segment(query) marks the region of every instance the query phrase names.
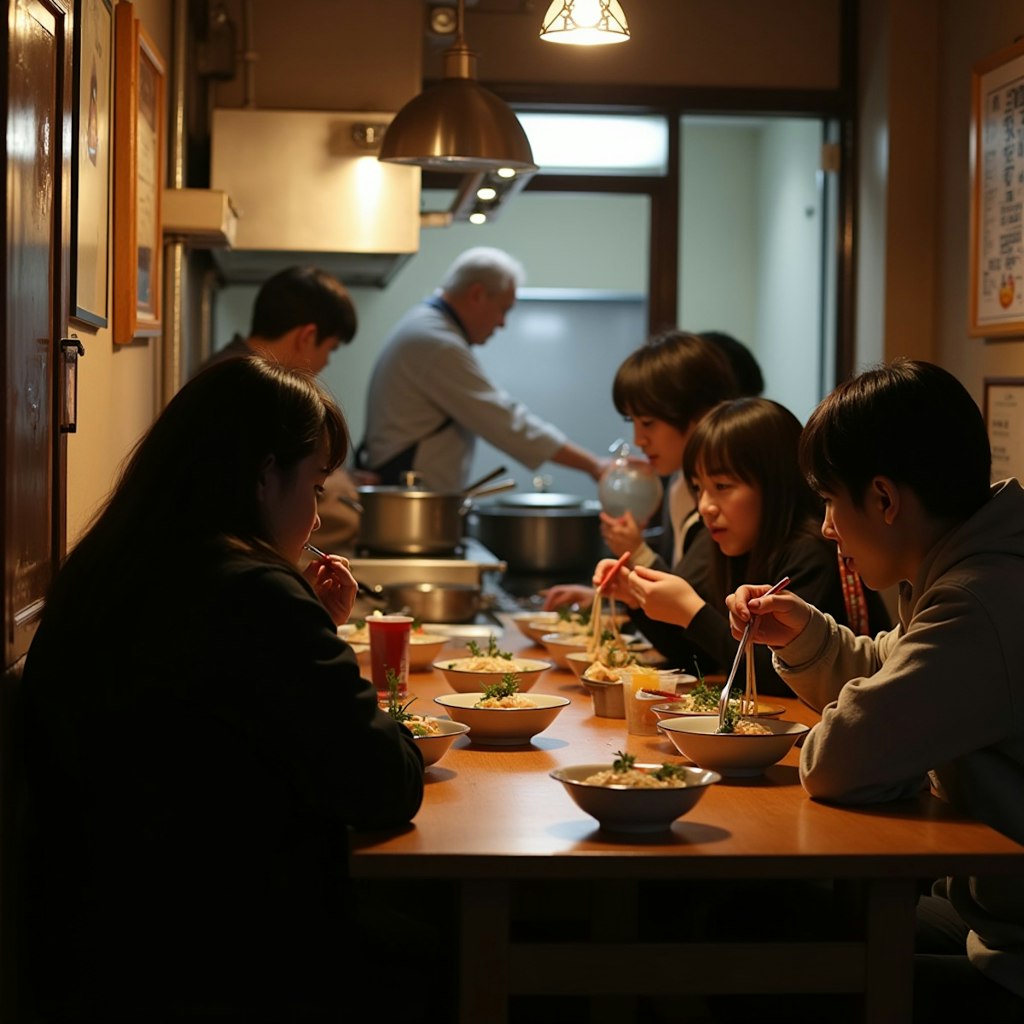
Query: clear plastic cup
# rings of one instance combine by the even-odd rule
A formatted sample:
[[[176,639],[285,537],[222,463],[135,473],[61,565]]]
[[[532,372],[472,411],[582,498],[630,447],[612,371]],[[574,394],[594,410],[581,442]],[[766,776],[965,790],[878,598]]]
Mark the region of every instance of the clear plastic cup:
[[[389,670],[397,677],[398,683],[397,697],[403,698],[408,694],[409,651],[412,617],[403,615],[368,616],[366,620],[369,631],[371,671],[372,681],[381,700],[387,700],[389,693]]]
[[[651,709],[655,703],[664,702],[667,698],[655,694],[643,693],[644,688],[659,689],[660,680],[656,671],[648,668],[623,669],[622,676],[623,699],[628,734],[643,736],[655,736],[659,734],[657,717]]]

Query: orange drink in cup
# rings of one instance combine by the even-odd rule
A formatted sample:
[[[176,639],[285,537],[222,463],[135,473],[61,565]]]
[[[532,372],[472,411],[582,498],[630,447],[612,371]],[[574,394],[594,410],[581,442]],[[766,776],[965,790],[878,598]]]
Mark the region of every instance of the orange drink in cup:
[[[657,718],[651,710],[652,705],[666,699],[656,694],[643,693],[643,689],[658,689],[661,681],[658,672],[649,666],[633,665],[623,670],[622,675],[623,694],[626,713],[627,731],[632,735],[651,736],[658,736]]]

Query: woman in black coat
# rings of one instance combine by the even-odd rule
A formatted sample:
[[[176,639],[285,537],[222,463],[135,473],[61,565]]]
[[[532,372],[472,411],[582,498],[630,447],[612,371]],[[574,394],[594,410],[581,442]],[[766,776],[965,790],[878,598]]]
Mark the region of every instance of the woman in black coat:
[[[346,456],[348,437],[342,412],[311,376],[248,357],[213,365],[185,385],[139,444],[106,505],[70,554],[55,581],[24,668],[21,715],[28,784],[29,963],[36,1019],[50,1021],[335,1021],[365,970],[351,951],[361,948],[347,866],[349,828],[405,826],[419,809],[423,791],[423,763],[410,734],[378,708],[375,690],[360,674],[355,655],[335,630],[351,609],[357,587],[344,560],[334,557],[298,571],[302,546],[318,523],[316,499],[325,478]]]

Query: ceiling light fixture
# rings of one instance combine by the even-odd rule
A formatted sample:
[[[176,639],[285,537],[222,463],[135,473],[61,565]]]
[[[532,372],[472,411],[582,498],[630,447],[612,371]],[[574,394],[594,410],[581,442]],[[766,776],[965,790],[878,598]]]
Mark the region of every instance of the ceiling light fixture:
[[[630,36],[625,14],[618,0],[552,0],[543,21],[540,36],[541,40],[572,45],[592,46],[626,42]]]
[[[498,96],[479,85],[476,79],[476,54],[469,50],[463,36],[464,0],[459,0],[455,43],[444,53],[444,79],[413,98],[398,112],[388,127],[379,156],[382,161],[413,165],[429,169],[462,173],[469,171],[490,171],[503,166],[519,170],[536,170],[529,141],[515,114]]]

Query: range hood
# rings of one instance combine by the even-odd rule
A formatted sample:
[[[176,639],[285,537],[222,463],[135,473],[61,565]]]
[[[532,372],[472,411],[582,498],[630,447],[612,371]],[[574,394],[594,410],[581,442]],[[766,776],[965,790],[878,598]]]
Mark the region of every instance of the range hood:
[[[212,250],[213,257],[226,281],[258,283],[277,271],[294,264],[314,264],[338,276],[346,285],[383,287],[420,246],[420,168],[381,163],[377,158],[380,139],[393,114],[376,112],[340,112],[215,108],[212,119],[210,187],[228,194],[238,217],[232,248]]]

